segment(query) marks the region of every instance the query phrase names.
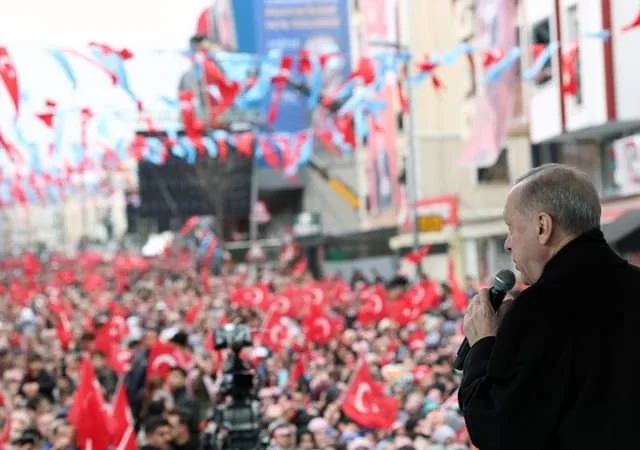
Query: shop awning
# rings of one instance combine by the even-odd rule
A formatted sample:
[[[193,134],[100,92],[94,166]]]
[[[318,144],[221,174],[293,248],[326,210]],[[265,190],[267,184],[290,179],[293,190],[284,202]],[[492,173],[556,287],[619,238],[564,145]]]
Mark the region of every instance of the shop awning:
[[[640,228],[640,210],[636,209],[632,209],[621,213],[615,218],[609,222],[603,223],[602,228],[605,237],[610,244],[614,245],[619,243],[634,232]]]

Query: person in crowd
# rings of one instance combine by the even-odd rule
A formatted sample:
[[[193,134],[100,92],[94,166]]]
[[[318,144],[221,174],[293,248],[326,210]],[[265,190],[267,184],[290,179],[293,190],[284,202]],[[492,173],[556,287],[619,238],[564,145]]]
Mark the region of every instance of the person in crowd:
[[[200,446],[199,438],[198,434],[193,432],[192,425],[193,412],[191,411],[177,407],[177,408],[167,413],[167,419],[171,425],[172,433],[171,446],[173,450],[199,450]]]
[[[168,420],[159,415],[157,416],[154,415],[149,417],[144,424],[144,444],[141,448],[141,450],[170,450],[172,437],[171,426]]]
[[[248,324],[251,344],[238,353],[253,375],[259,441],[272,450],[393,449],[459,450],[471,448],[462,417],[453,400],[460,380],[451,363],[462,338],[458,319],[444,315],[438,306],[443,294],[436,282],[424,276],[412,281],[405,275],[391,276],[385,284],[375,275],[370,281],[361,274],[317,280],[307,274],[293,274],[283,266],[263,267],[256,282],[244,271],[230,269],[220,276],[196,270],[192,261],[180,266],[169,255],[127,266],[137,255],[121,254],[90,263],[96,256],[83,253],[55,265],[44,265],[34,281],[39,290],[22,298],[0,288],[0,372],[1,376],[0,429],[9,431],[6,438],[0,430],[0,446],[10,450],[36,446],[43,450],[86,449],[86,436],[106,434],[114,448],[124,448],[123,439],[135,439],[142,450],[215,450],[222,437],[233,434],[233,424],[219,421],[219,407],[230,400],[224,393],[223,364],[230,350],[215,350],[215,332],[224,324]],[[416,306],[417,314],[399,322],[397,311],[415,301],[415,283],[432,284],[440,299],[434,304]],[[377,383],[382,389],[375,395],[349,395],[349,390],[364,383]],[[381,297],[383,308],[367,313],[372,291]],[[56,282],[59,270],[76,273],[74,282]],[[392,404],[388,413],[372,414],[386,403]],[[95,383],[82,382],[92,372]]]

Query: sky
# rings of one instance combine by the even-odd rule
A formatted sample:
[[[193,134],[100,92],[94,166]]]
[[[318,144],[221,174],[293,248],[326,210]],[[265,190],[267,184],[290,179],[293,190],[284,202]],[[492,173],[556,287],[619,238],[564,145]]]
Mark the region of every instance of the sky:
[[[88,0],[6,0],[0,7],[0,41],[4,45],[34,45],[75,46],[90,41],[104,41],[114,46],[126,46],[148,51],[153,49],[170,48],[185,48],[189,36],[193,33],[198,15],[207,6],[211,4],[211,0],[110,0],[106,1]]]
[[[175,98],[180,77],[191,63],[176,52],[187,48],[189,37],[194,34],[199,14],[211,4],[211,0],[8,0],[2,2],[0,8],[0,45],[8,49],[16,67],[23,99],[23,111],[39,112],[47,100],[57,101],[59,109],[72,110],[90,106],[96,109],[121,109],[136,118],[135,104],[122,89],[114,88],[107,74],[79,58],[70,58],[73,71],[78,81],[78,88],[74,91],[64,72],[49,52],[48,48],[71,48],[86,52],[88,42],[106,43],[114,48],[129,48],[135,57],[127,62],[127,73],[134,94],[141,98],[148,108],[170,121],[176,120],[175,111],[162,111],[161,97]],[[0,125],[10,123],[15,113],[4,88],[0,84]],[[38,121],[23,125],[37,135]]]

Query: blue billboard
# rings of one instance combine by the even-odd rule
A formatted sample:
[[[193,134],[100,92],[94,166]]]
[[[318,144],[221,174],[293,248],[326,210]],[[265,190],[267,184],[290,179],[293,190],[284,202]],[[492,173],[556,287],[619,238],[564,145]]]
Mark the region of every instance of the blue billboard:
[[[237,51],[249,53],[256,53],[253,9],[252,0],[215,0],[198,16],[197,32],[206,36],[221,49],[228,51]]]
[[[253,0],[255,32],[255,52],[261,55],[266,55],[274,49],[295,57],[303,49],[312,57],[323,54],[338,54],[339,56],[331,58],[323,68],[322,92],[329,92],[342,84],[350,69],[349,21],[348,2],[344,0]],[[274,126],[275,131],[284,132],[294,132],[310,127],[314,114],[307,106],[307,99],[294,89],[287,89],[281,97],[277,120]],[[308,79],[305,84],[310,85],[312,80]],[[294,70],[294,76],[298,75]]]

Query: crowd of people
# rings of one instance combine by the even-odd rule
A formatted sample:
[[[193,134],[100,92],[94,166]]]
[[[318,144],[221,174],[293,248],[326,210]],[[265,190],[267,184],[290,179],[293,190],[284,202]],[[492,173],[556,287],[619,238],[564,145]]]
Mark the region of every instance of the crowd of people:
[[[216,275],[195,269],[188,254],[176,254],[150,259],[124,253],[109,257],[87,251],[71,259],[55,254],[43,261],[31,254],[2,261],[0,290],[0,449],[91,450],[121,449],[178,450],[214,449],[234,432],[234,425],[218,413],[229,400],[225,363],[233,352],[216,344],[223,333],[245,324],[251,331],[250,344],[237,349],[239,357],[251,371],[255,388],[251,394],[259,408],[260,444],[274,450],[300,449],[305,450],[461,450],[471,448],[455,395],[460,378],[451,367],[462,338],[460,296],[470,298],[474,292],[437,283],[424,276],[412,283],[400,274],[388,280],[362,274],[346,279],[339,275],[315,281],[308,272],[284,268],[259,270],[256,274],[230,264]]]

